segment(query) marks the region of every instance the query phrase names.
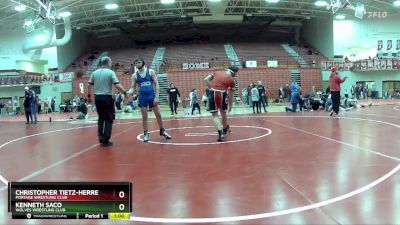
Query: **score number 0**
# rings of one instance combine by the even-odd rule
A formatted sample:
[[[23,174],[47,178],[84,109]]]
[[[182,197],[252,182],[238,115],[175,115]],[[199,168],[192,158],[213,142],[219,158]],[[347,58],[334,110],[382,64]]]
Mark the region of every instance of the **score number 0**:
[[[124,191],[120,191],[118,195],[119,197],[119,198],[123,199],[125,196],[125,192]],[[119,204],[119,210],[122,211],[125,209],[125,205],[123,204]]]

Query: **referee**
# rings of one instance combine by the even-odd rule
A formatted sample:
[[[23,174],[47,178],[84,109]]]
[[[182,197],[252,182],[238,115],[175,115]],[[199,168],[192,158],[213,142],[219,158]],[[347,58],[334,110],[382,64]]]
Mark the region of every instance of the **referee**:
[[[120,83],[115,73],[110,69],[112,64],[111,58],[106,56],[106,57],[101,58],[100,63],[101,68],[98,69],[92,73],[88,83],[93,86],[94,86],[95,104],[98,114],[98,134],[99,142],[104,146],[111,146],[113,142],[109,141],[111,137],[113,120],[115,119],[115,114],[113,94],[113,84],[118,89],[126,96],[126,92],[124,88]],[[91,97],[91,87],[89,87],[88,96],[89,101]]]

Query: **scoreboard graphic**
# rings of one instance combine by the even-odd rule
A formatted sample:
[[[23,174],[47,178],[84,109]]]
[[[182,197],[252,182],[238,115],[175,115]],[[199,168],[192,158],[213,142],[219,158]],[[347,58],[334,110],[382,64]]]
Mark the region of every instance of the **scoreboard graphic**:
[[[105,219],[128,220],[132,211],[132,183],[128,182],[10,182],[8,188],[8,210],[12,215],[12,219]]]

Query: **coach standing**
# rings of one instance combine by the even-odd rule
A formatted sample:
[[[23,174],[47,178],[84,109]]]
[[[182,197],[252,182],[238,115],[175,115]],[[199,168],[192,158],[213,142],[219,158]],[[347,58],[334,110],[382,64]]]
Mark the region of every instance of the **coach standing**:
[[[333,111],[330,114],[332,117],[334,112],[336,116],[339,114],[339,108],[341,95],[340,94],[340,85],[348,78],[346,77],[341,78],[338,76],[337,69],[334,65],[331,69],[332,72],[330,76],[329,82],[331,94],[332,104]]]
[[[109,141],[111,137],[113,121],[115,117],[115,112],[113,94],[113,85],[122,92],[126,96],[126,92],[124,88],[120,83],[115,73],[110,69],[112,64],[111,58],[106,56],[106,57],[101,58],[100,63],[101,68],[98,69],[92,73],[88,83],[89,83],[88,99],[90,100],[91,96],[91,86],[94,85],[95,104],[98,114],[98,135],[99,141],[102,145],[107,146],[111,146],[112,142]]]

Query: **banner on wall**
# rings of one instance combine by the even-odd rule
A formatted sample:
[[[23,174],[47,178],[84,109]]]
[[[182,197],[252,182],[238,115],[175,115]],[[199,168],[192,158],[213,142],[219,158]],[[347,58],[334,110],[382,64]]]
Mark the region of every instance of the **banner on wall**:
[[[84,94],[84,83],[80,82],[82,83],[79,83],[79,87],[81,95],[82,94]]]
[[[72,81],[74,77],[74,72],[68,72],[64,73],[59,73],[58,78],[59,82],[72,82]]]
[[[372,70],[391,70],[396,69],[394,70],[400,69],[400,59],[380,59],[376,58],[374,59],[360,60],[358,61],[346,63],[345,62],[327,61],[322,61],[321,64],[321,70],[325,70],[329,71],[333,65],[334,66],[338,68],[338,70],[364,71]]]
[[[377,50],[379,51],[383,49],[383,40],[378,40],[378,46]]]
[[[400,50],[400,40],[399,38],[396,42],[396,49],[397,51]]]
[[[208,62],[202,62],[198,63],[182,63],[182,68],[183,70],[187,70],[204,69],[209,69],[210,67],[210,63]]]
[[[268,60],[267,62],[267,66],[270,68],[274,68],[278,67],[278,61],[276,60]]]
[[[348,63],[344,62],[332,61],[322,61],[321,64],[321,69],[324,70],[331,70],[332,66],[335,66],[338,70],[342,71],[343,70],[350,70],[350,69],[353,65],[353,63],[349,62]]]
[[[257,66],[257,61],[245,61],[245,63],[244,67],[247,68],[256,68]]]
[[[387,49],[388,51],[392,49],[392,40],[387,40]]]

